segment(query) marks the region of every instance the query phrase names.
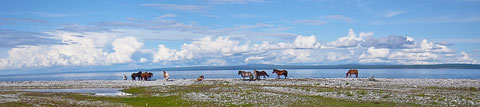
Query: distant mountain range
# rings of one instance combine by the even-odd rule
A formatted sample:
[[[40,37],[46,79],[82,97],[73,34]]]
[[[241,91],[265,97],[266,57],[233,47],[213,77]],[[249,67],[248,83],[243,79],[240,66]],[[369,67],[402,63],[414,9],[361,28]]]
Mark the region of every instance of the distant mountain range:
[[[172,67],[162,68],[146,69],[142,69],[140,70],[156,71],[160,71],[164,70],[169,71],[176,71],[197,70],[236,70],[257,69],[480,69],[480,65],[478,64],[443,64],[421,65],[363,65],[357,64],[335,65],[279,65],[257,64],[249,64],[247,65],[223,66],[205,66],[183,67]]]

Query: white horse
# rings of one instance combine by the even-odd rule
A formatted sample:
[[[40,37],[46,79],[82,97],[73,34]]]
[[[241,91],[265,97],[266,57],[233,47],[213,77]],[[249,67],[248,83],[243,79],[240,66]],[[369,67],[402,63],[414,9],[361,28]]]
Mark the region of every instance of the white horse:
[[[169,73],[168,73],[165,71],[163,71],[163,75],[164,79],[168,81],[169,79]]]

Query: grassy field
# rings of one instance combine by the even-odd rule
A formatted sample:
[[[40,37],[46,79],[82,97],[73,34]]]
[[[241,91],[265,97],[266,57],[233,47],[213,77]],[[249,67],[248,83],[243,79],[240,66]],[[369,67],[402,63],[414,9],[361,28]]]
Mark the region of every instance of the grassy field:
[[[313,106],[333,106],[337,107],[394,106],[408,107],[427,106],[463,106],[478,107],[480,104],[480,89],[478,84],[478,80],[456,79],[379,79],[372,81],[365,79],[334,79],[275,79],[255,81],[244,81],[240,79],[211,79],[200,82],[193,80],[153,81],[52,81],[44,82],[40,81],[26,82],[0,82],[0,88],[5,89],[15,89],[19,90],[23,89],[40,88],[44,89],[61,88],[124,88],[121,91],[132,94],[127,96],[99,96],[92,94],[68,93],[26,92],[24,91],[0,91],[0,106],[112,106],[116,107],[123,106],[133,106],[137,107],[148,106],[231,106],[304,106],[308,107]]]
[[[132,96],[115,96],[111,97],[107,96],[96,96],[89,94],[65,93],[22,92],[2,92],[1,95],[16,94],[21,99],[30,99],[28,100],[21,100],[14,102],[2,103],[0,106],[85,106],[134,106],[138,107],[143,106],[163,106],[167,107],[178,106],[297,106],[304,106],[308,107],[313,106],[333,106],[338,107],[373,106],[373,107],[377,106],[381,107],[386,106],[400,106],[404,107],[409,106],[420,106],[422,105],[403,103],[398,103],[378,101],[360,101],[328,98],[320,96],[280,92],[278,92],[262,89],[267,86],[251,85],[245,86],[214,84],[208,85],[202,84],[194,84],[196,85],[178,86],[162,86],[140,87],[130,88],[122,90],[123,92],[132,93]],[[269,87],[288,87],[289,89],[325,91],[338,93],[347,92],[345,89],[323,88],[299,86],[268,86]],[[202,96],[191,96],[198,94]]]

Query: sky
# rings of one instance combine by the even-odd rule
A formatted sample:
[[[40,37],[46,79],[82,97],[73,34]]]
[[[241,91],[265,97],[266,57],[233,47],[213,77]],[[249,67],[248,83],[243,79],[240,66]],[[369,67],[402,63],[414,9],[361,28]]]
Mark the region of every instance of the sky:
[[[216,66],[258,64],[297,65],[373,64],[479,64],[480,56],[480,0],[294,0],[141,0],[137,1],[129,0],[40,0],[36,1],[18,0],[1,0],[0,5],[0,71],[29,70],[60,70],[64,69],[89,70],[128,69],[197,66]]]

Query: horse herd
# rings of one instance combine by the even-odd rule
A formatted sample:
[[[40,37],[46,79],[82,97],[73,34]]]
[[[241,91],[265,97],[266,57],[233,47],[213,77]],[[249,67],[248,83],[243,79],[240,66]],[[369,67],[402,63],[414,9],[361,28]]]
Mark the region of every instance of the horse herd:
[[[245,77],[249,77],[249,80],[260,80],[262,75],[265,80],[267,76],[268,77],[269,77],[268,73],[264,71],[257,71],[256,68],[253,72],[255,73],[252,73],[248,71],[238,71],[238,75],[241,75],[244,80],[245,80]],[[288,71],[284,70],[273,69],[272,71],[274,72],[271,72],[277,74],[277,80],[281,76],[283,75],[285,79],[286,79],[288,75]]]
[[[136,73],[132,73],[131,76],[132,80],[136,80],[137,77],[139,81],[140,80],[144,80],[146,81],[151,80],[151,77],[153,77],[153,73],[149,72],[143,72],[142,74],[142,71],[140,71]],[[126,78],[124,75],[124,80],[126,80]]]
[[[240,76],[245,80],[246,77],[248,77],[248,80],[252,81],[253,80],[260,80],[263,75],[264,80],[267,77],[269,77],[268,73],[265,71],[257,71],[255,68],[253,72],[254,73],[247,71],[238,71],[238,75],[242,75]],[[142,80],[146,81],[151,80],[151,78],[153,75],[153,73],[149,72],[144,72],[140,71],[136,73],[132,73],[131,76],[132,80],[136,80],[137,77],[139,79],[137,80]],[[277,79],[279,79],[281,75],[282,76],[286,79],[288,75],[288,71],[286,70],[282,70],[274,69],[273,68],[272,73],[277,74]],[[358,78],[358,70],[356,69],[349,69],[346,74],[346,78],[351,77],[352,74],[355,74],[355,78]],[[164,71],[163,72],[163,78],[168,81],[170,76],[168,72]],[[196,81],[201,81],[204,79],[204,75],[202,75],[196,79],[198,80]],[[127,78],[124,74],[124,80],[127,80]]]

